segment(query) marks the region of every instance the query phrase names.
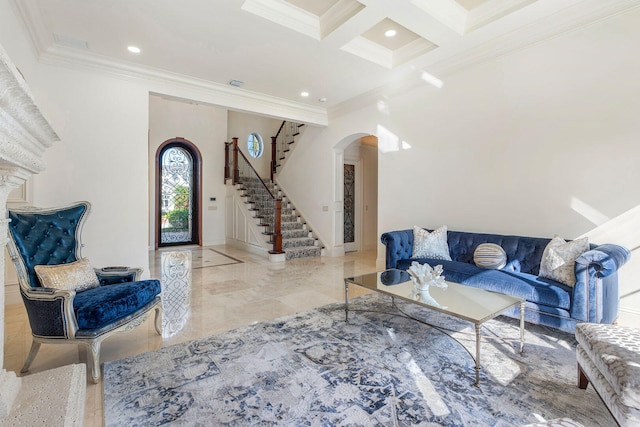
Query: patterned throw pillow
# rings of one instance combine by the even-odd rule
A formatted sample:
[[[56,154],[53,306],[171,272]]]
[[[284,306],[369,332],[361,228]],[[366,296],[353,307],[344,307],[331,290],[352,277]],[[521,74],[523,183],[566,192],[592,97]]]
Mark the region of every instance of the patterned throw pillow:
[[[91,266],[87,258],[82,259],[71,263],[47,266],[48,265],[38,265],[33,267],[43,288],[52,288],[62,290],[68,290],[81,291],[93,288],[99,286],[99,280],[94,270]]]
[[[476,266],[487,269],[501,269],[505,267],[507,263],[507,255],[503,248],[499,245],[491,243],[484,243],[479,245],[474,252],[473,259]]]
[[[541,262],[539,276],[560,282],[572,287],[575,285],[575,260],[585,252],[589,250],[589,245],[587,237],[582,238],[567,242],[556,235],[548,244],[544,250]]]
[[[447,226],[442,226],[430,233],[426,230],[420,227],[414,226],[413,230],[414,238],[413,244],[412,259],[425,258],[431,258],[451,261],[447,239]]]

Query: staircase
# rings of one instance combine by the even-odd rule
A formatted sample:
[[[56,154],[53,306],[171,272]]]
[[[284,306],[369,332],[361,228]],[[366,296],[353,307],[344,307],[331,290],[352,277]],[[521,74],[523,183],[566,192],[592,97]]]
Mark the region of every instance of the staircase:
[[[303,218],[296,213],[296,209],[283,192],[277,185],[270,180],[262,180],[271,193],[282,199],[281,220],[282,247],[287,260],[301,258],[321,256],[323,248],[319,240],[308,227]],[[259,225],[265,227],[265,235],[269,236],[268,243],[272,243],[269,230],[273,230],[274,226],[273,200],[263,194],[263,184],[256,179],[241,179],[239,190],[243,192],[242,196],[249,207],[249,211],[255,212],[254,217],[259,221]]]
[[[272,137],[272,148],[271,171],[271,180],[273,180],[278,171],[278,168],[283,166],[286,161],[287,155],[292,149],[292,144],[296,143],[296,138],[304,127],[304,124],[293,122],[283,121],[275,137]]]

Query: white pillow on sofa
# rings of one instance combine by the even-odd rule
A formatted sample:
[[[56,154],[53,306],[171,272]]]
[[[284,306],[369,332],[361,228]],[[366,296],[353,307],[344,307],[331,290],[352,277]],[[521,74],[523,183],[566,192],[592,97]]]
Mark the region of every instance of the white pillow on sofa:
[[[567,242],[556,235],[545,247],[541,261],[539,276],[557,281],[572,287],[574,286],[576,281],[575,274],[575,260],[585,252],[589,250],[588,238],[586,237]]]
[[[420,227],[414,226],[413,231],[414,238],[413,242],[412,259],[423,258],[431,258],[451,261],[447,240],[447,226],[444,225],[430,232]]]

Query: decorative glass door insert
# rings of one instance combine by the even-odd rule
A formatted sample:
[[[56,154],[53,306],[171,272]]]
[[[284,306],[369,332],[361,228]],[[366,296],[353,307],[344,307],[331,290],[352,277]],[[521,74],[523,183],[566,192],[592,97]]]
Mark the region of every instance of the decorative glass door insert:
[[[194,160],[188,150],[178,146],[171,146],[163,151],[161,158],[161,206],[160,245],[188,244],[195,242],[194,229]]]
[[[344,243],[351,243],[355,242],[355,166],[352,164],[344,164]]]

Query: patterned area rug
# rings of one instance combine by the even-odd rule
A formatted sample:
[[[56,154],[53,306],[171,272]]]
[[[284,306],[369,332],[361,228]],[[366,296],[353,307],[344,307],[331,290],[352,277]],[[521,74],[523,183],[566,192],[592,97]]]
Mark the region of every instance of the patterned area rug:
[[[172,425],[291,426],[403,426],[408,425],[471,426],[517,426],[543,419],[570,417],[586,426],[614,425],[611,417],[592,389],[580,390],[576,385],[575,343],[573,336],[550,329],[527,324],[525,354],[520,356],[518,322],[503,317],[487,322],[483,328],[481,383],[475,387],[474,361],[468,352],[475,355],[475,338],[472,324],[405,303],[397,304],[403,311],[431,323],[446,326],[462,345],[440,331],[413,320],[399,316],[388,298],[376,294],[353,299],[350,303],[350,322],[344,323],[344,304],[332,304],[318,309],[104,364],[105,426]]]

